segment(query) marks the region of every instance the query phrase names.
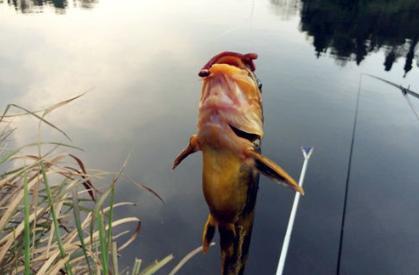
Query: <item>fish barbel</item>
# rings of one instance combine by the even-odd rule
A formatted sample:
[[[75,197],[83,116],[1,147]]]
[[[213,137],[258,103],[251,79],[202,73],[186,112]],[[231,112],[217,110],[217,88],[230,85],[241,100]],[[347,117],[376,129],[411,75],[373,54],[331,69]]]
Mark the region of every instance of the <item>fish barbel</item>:
[[[273,179],[284,183],[303,195],[303,190],[291,176],[277,164],[260,153],[260,144],[264,134],[263,129],[263,119],[261,87],[254,73],[255,67],[253,60],[257,58],[255,53],[243,54],[232,52],[222,52],[211,59],[201,70],[198,75],[203,79],[199,111],[197,133],[191,136],[189,143],[185,149],[178,155],[174,162],[173,169],[178,165],[189,155],[198,151],[202,151],[203,157],[203,192],[210,212],[203,231],[202,244],[205,253],[218,227],[220,238],[222,265],[222,274],[243,274],[248,251],[253,223],[254,211],[258,186],[259,172]]]

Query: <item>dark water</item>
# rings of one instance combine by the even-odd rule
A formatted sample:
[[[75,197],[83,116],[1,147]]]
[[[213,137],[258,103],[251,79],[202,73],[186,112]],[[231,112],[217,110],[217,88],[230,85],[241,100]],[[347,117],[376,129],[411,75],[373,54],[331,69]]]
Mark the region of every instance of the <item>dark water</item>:
[[[157,190],[167,203],[163,205],[150,195],[127,183],[121,183],[118,199],[136,201],[138,206],[120,213],[139,216],[143,221],[143,233],[120,260],[126,266],[137,256],[148,262],[172,253],[179,258],[199,245],[202,227],[208,213],[201,192],[201,158],[199,154],[191,156],[174,173],[170,168],[172,160],[194,132],[200,89],[197,71],[211,56],[223,50],[258,53],[257,73],[264,86],[265,135],[263,151],[297,178],[302,164],[301,145],[313,145],[315,149],[305,181],[306,196],[301,200],[286,266],[286,274],[336,274],[336,269],[345,185],[356,97],[361,73],[370,73],[419,91],[418,2],[413,0],[376,1],[249,1],[165,1],[106,0],[90,1],[4,1],[0,6],[0,87],[3,107],[10,101],[33,108],[45,106],[87,90],[91,91],[78,101],[52,115],[50,119],[71,134],[73,142],[87,150],[82,155],[90,167],[116,171],[131,152],[127,173]],[[364,76],[362,80],[359,119],[355,138],[342,258],[341,274],[416,274],[419,267],[419,180],[419,122],[399,91],[388,85]],[[262,178],[258,198],[256,216],[247,274],[274,274],[293,197],[290,191]],[[205,255],[199,255],[186,266],[181,274],[217,274],[219,270],[218,246]],[[16,143],[21,144],[35,137],[34,121],[23,121]],[[419,111],[419,102],[411,97],[412,106]]]

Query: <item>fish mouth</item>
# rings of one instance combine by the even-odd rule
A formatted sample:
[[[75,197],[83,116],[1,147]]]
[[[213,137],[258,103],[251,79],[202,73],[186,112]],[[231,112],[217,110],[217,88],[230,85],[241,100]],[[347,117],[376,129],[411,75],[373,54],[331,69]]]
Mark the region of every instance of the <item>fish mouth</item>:
[[[255,71],[255,66],[253,60],[257,59],[257,54],[253,53],[241,54],[236,52],[224,51],[210,59],[207,63],[203,66],[198,75],[201,77],[208,77],[210,74],[210,68],[215,64],[228,64],[240,68],[246,68],[251,71]]]
[[[241,138],[243,138],[253,143],[256,141],[260,140],[260,136],[256,134],[246,132],[233,126],[230,124],[228,124],[231,129],[234,133],[235,135]]]

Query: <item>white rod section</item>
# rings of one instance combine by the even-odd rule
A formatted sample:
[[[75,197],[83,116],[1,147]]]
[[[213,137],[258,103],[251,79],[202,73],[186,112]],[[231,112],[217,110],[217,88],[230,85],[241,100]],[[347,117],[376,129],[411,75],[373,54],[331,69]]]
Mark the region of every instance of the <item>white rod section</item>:
[[[283,273],[285,263],[288,251],[289,244],[292,231],[300,197],[300,193],[296,193],[293,204],[287,228],[282,247],[278,264],[276,275],[282,275]],[[304,157],[304,161],[300,175],[299,181],[299,185],[302,187],[309,160],[313,151],[313,147],[301,147]]]

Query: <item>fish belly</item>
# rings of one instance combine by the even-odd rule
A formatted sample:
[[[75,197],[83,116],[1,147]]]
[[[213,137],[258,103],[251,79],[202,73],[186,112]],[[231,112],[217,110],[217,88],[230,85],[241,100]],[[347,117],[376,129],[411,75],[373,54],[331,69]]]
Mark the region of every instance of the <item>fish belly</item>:
[[[250,185],[249,180],[251,177],[245,175],[252,173],[252,169],[239,157],[231,151],[208,148],[203,148],[203,192],[211,213],[218,223],[235,223],[246,206],[248,199],[248,190]]]

